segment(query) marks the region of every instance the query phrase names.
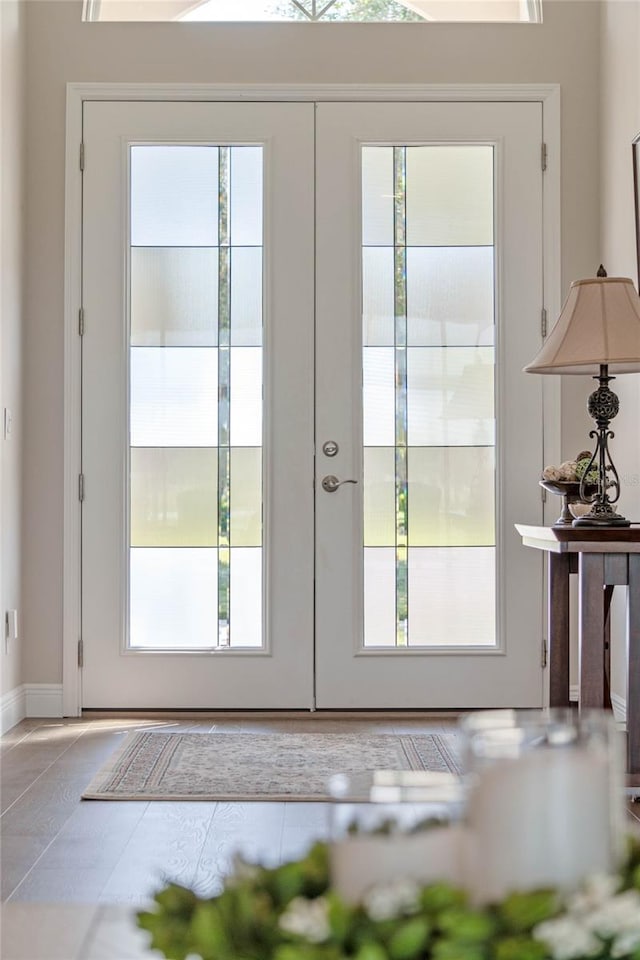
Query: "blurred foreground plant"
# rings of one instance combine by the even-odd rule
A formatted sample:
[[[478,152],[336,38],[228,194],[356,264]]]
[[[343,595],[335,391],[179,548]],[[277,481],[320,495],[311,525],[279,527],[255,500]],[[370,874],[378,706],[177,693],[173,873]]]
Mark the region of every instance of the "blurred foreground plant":
[[[325,960],[559,960],[640,960],[640,841],[629,839],[627,855],[619,874],[586,878],[583,889],[564,899],[555,890],[516,891],[500,903],[474,909],[465,892],[442,882],[423,887],[405,879],[370,889],[359,905],[347,905],[330,885],[328,846],[318,842],[303,859],[275,868],[265,868],[238,861],[220,896],[205,899],[182,887],[173,884],[156,895],[154,910],[138,913],[138,925],[151,933],[151,946],[170,960]]]

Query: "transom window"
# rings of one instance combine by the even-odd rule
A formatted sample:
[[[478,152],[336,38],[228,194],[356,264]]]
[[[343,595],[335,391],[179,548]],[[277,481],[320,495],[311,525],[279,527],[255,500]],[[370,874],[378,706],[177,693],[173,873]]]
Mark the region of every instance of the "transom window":
[[[416,22],[437,21],[480,22],[513,22],[538,23],[542,21],[542,0],[169,0],[163,3],[156,3],[151,0],[84,0],[83,19],[89,21],[222,21],[336,22]]]

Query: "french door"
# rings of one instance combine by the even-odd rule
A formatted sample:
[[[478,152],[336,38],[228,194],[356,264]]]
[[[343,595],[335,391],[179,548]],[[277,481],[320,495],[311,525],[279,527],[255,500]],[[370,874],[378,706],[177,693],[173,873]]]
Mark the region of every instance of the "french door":
[[[83,247],[82,589],[83,707],[300,708],[540,706],[540,567],[518,545],[512,522],[540,519],[523,478],[536,476],[542,460],[540,383],[519,373],[538,347],[542,238],[539,104],[160,103],[95,101],[84,104]]]
[[[358,480],[329,494],[316,487],[316,681],[318,702],[327,707],[485,707],[541,705],[541,571],[535,558],[525,557],[513,526],[519,516],[537,515],[535,481],[542,458],[541,384],[520,371],[538,349],[542,280],[541,105],[535,103],[319,104],[317,132],[317,355],[316,434],[317,474]],[[336,440],[340,451],[329,459],[322,451],[326,440]]]

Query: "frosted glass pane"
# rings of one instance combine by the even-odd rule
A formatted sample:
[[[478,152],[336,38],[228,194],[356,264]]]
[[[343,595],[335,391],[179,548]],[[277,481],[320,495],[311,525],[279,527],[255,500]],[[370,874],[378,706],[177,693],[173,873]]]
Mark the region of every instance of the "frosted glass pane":
[[[230,425],[230,438],[232,446],[261,446],[262,442],[262,350],[258,348],[231,348]]]
[[[493,148],[489,146],[461,145],[407,147],[406,155],[407,211],[407,244],[444,246],[491,245],[493,241]]]
[[[394,374],[394,348],[374,348],[368,347],[363,350],[363,395],[364,417],[364,446],[393,446],[395,442],[395,397]]]
[[[395,546],[396,528],[395,483],[395,453],[392,447],[364,448],[364,546]]]
[[[206,448],[131,448],[131,477],[130,500],[132,546],[217,546],[217,450]]]
[[[262,147],[258,146],[231,147],[230,180],[230,208],[231,242],[232,246],[249,245],[261,245],[263,241],[262,228],[263,194]]]
[[[444,346],[469,346],[492,345],[494,338],[494,302],[493,247],[414,247],[407,250],[407,310],[408,344],[413,345]]]
[[[243,247],[231,249],[231,344],[239,346],[260,346],[262,341],[262,247]]]
[[[380,346],[394,346],[394,251],[392,247],[364,247],[362,251],[363,287],[363,345]]]
[[[131,147],[131,244],[144,246],[215,246],[218,241],[218,148],[206,146],[154,145]]]
[[[217,550],[202,548],[151,549],[135,548],[130,551],[130,646],[144,649],[163,648],[189,649],[214,647],[217,642]]]
[[[232,448],[230,452],[231,461],[230,512],[231,537],[230,542],[232,547],[247,547],[260,546],[262,542],[262,453],[260,448],[252,447],[250,448]]]
[[[218,286],[218,250],[214,248],[133,247],[131,253],[131,345],[150,346],[215,346],[217,342]]]
[[[493,445],[495,432],[494,411],[494,369],[492,348],[461,348],[409,348],[407,364],[408,399],[408,441],[410,446],[419,445],[441,446],[456,445]]]
[[[409,548],[409,646],[492,646],[496,644],[495,625],[495,548]]]
[[[415,447],[408,450],[409,546],[470,546],[491,545],[495,544],[495,482],[494,449],[490,447]]]
[[[152,348],[134,347],[131,352],[131,446],[203,446],[212,447],[217,445],[217,352],[216,348]]]
[[[362,205],[363,245],[394,245],[394,190],[393,147],[375,147],[367,146],[362,149]]]
[[[395,550],[391,548],[365,548],[364,553],[364,647],[377,646],[396,647],[395,580]]]
[[[230,646],[234,648],[241,647],[262,647],[262,552],[261,548],[245,549],[232,548],[230,564]]]

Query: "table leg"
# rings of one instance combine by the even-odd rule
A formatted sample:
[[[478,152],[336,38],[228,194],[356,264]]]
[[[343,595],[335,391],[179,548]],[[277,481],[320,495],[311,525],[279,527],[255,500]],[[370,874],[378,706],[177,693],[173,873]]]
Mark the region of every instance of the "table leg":
[[[614,585],[606,585],[604,589],[604,632],[603,636],[604,652],[604,673],[605,677],[604,686],[604,705],[606,709],[612,710],[611,691],[611,618],[610,614]],[[606,558],[605,560],[605,569],[606,567]]]
[[[604,554],[592,553],[579,553],[579,605],[580,609],[579,630],[580,694],[580,708],[594,708],[603,709],[605,701],[604,694],[605,681],[604,668],[604,567]]]
[[[627,693],[627,726],[628,764],[627,769],[629,774],[634,777],[634,781],[640,788],[640,553],[629,554],[628,593],[628,670]]]
[[[550,695],[550,707],[565,707],[570,705],[569,694],[569,599],[570,555],[566,553],[548,553],[548,610],[547,633],[549,645]]]

